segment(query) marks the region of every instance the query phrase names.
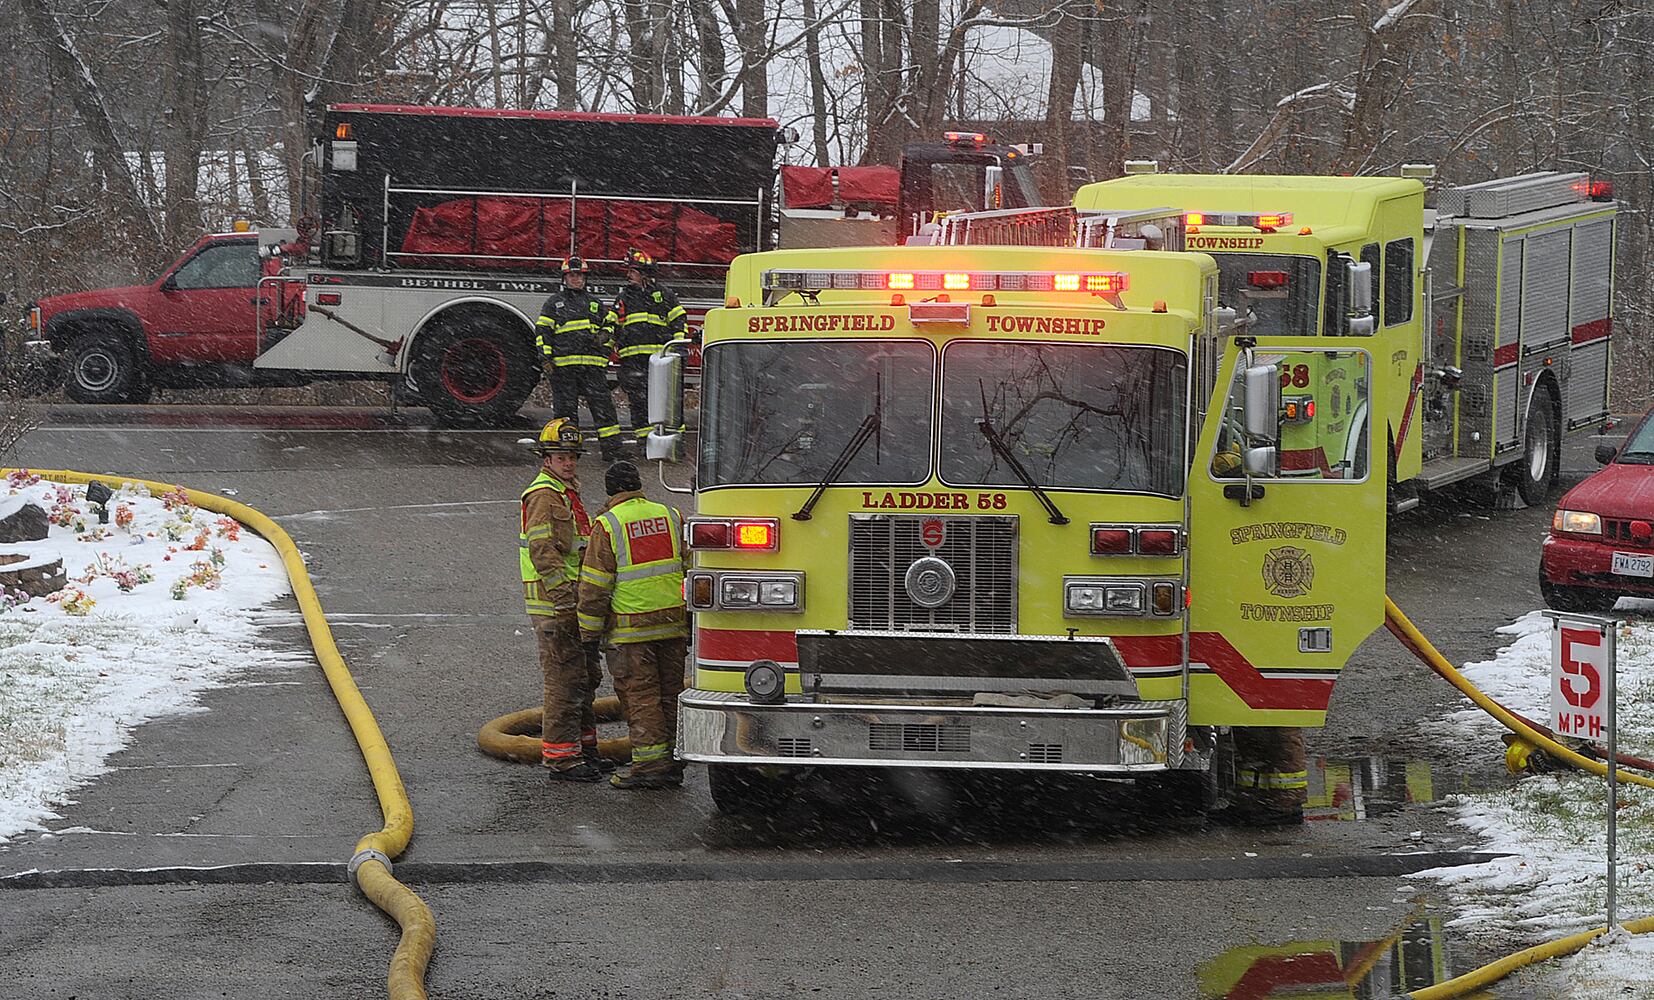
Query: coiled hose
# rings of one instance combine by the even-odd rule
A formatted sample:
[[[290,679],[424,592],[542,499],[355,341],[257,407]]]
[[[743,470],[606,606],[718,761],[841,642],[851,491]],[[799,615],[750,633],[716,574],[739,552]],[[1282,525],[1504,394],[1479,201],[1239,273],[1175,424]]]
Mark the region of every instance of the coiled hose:
[[[258,510],[221,496],[185,488],[184,492],[196,506],[240,521],[271,543],[281,557],[304,620],[317,659],[367,764],[383,817],[383,828],[360,838],[348,868],[359,891],[398,923],[402,935],[387,972],[387,992],[390,1000],[425,1000],[424,976],[435,942],[435,919],[425,902],[392,875],[392,860],[406,848],[414,828],[410,802],[385,739],[337,647],[299,550],[285,530]],[[133,483],[158,494],[182,488],[175,485],[120,475],[93,475],[73,470],[28,470],[48,481],[83,485],[93,481]],[[0,475],[17,470],[0,469]]]
[[[1523,741],[1540,748],[1557,759],[1597,775],[1607,776],[1607,765],[1559,743],[1546,731],[1503,707],[1471,684],[1422,634],[1391,599],[1386,597],[1386,627],[1418,658]],[[1483,989],[1527,965],[1575,952],[1609,929],[1600,927],[1525,949],[1448,981],[1407,993],[1412,1000],[1452,1000]],[[1654,915],[1622,923],[1622,929],[1633,934],[1654,932]],[[1623,772],[1623,762],[1615,777],[1620,781],[1654,789],[1654,778]]]

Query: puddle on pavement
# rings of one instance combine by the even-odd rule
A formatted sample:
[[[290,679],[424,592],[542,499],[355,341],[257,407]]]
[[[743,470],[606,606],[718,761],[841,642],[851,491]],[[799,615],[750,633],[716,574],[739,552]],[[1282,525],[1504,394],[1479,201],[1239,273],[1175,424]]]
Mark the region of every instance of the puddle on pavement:
[[[1308,797],[1305,810],[1305,821],[1334,821],[1357,822],[1394,814],[1409,805],[1437,801],[1453,790],[1451,781],[1442,782],[1450,788],[1440,788],[1435,769],[1423,761],[1398,761],[1377,757],[1349,759],[1311,757],[1308,762]]]
[[[1199,830],[1202,819],[1165,808],[1149,789],[1129,780],[1103,780],[1068,774],[1039,775],[911,769],[822,768],[810,774],[785,812],[763,820],[718,819],[702,838],[711,847],[812,847],[906,843],[971,844],[1061,844]],[[1395,814],[1411,805],[1432,802],[1458,789],[1464,782],[1421,761],[1311,756],[1306,763],[1308,790],[1306,822],[1364,822]]]
[[[1213,1000],[1257,1000],[1270,997],[1346,998],[1350,1000],[1387,1000],[1413,990],[1446,981],[1456,973],[1450,954],[1442,917],[1415,917],[1393,929],[1388,935],[1372,940],[1296,941],[1278,945],[1247,944],[1226,951],[1196,969],[1201,996]]]

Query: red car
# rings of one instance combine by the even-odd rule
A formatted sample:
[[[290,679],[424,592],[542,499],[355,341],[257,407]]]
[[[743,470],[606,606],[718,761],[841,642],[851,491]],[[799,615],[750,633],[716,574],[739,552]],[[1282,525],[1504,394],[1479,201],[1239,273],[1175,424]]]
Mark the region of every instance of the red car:
[[[1607,612],[1621,596],[1654,598],[1654,412],[1651,408],[1619,448],[1609,443],[1598,444],[1596,458],[1606,466],[1564,494],[1556,510],[1550,535],[1543,543],[1540,588],[1547,605],[1553,609],[1583,612]]]

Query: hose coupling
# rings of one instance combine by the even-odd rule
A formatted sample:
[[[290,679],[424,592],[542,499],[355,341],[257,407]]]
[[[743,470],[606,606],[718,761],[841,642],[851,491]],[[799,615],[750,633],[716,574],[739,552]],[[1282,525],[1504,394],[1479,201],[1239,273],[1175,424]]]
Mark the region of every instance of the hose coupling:
[[[391,858],[379,850],[369,848],[360,850],[353,856],[348,865],[348,876],[353,885],[361,892],[361,888],[358,878],[358,870],[365,863],[372,861],[377,861],[386,869],[387,873],[393,873],[394,867]]]

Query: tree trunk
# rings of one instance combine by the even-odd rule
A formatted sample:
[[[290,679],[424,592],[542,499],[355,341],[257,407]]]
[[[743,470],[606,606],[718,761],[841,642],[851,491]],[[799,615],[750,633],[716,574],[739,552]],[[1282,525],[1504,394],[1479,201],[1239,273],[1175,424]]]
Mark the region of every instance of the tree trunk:
[[[697,111],[703,111],[718,101],[728,75],[727,54],[723,39],[723,29],[717,15],[716,5],[710,0],[690,0],[691,13],[695,23],[699,52],[699,84],[696,105]]]
[[[738,24],[735,26],[743,56],[742,117],[765,118],[769,116],[768,99],[767,44],[769,35],[764,0],[735,0]]]
[[[818,28],[810,32],[805,41],[806,57],[809,74],[813,140],[816,164],[820,166],[831,165],[827,134],[826,85],[822,62]],[[817,9],[815,0],[802,0],[803,15],[806,25],[814,25],[817,19]]]
[[[1088,24],[1082,19],[1090,7],[1088,0],[1068,0],[1057,9],[1058,21],[1050,36],[1053,52],[1046,106],[1046,118],[1044,130],[1044,154],[1033,161],[1039,170],[1041,186],[1048,198],[1055,198],[1058,204],[1068,201],[1070,184],[1069,175],[1073,109],[1081,71]]]
[[[552,0],[552,44],[555,48],[554,72],[556,96],[556,107],[560,110],[574,110],[578,108],[578,48],[579,40],[576,30],[576,15],[575,0]]]
[[[152,261],[162,258],[163,235],[145,204],[129,165],[113,117],[95,78],[70,37],[44,0],[19,0],[25,19],[43,44],[49,58],[57,68],[57,75],[66,82],[69,97],[87,134],[95,159],[102,171],[116,210],[125,217],[134,235],[157,249],[142,255]]]

